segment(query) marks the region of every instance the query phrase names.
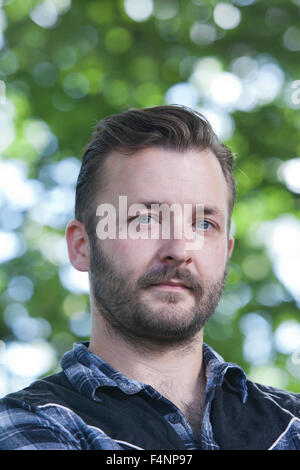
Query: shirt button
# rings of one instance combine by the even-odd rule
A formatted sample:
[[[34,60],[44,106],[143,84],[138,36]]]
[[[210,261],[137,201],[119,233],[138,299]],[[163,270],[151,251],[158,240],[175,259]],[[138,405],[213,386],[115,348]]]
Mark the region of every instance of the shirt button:
[[[168,419],[170,423],[175,424],[180,422],[180,420],[181,420],[179,415],[177,414],[172,414],[168,416]]]

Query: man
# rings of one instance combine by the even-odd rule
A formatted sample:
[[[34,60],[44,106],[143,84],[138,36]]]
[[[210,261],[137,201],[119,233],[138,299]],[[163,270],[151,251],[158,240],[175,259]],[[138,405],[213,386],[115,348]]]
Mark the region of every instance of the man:
[[[85,151],[76,190],[75,219],[69,223],[66,233],[70,261],[77,270],[89,272],[92,330],[89,344],[78,344],[62,358],[62,372],[37,381],[26,389],[9,395],[1,401],[0,427],[0,449],[159,449],[163,450],[272,449],[300,449],[300,395],[249,382],[240,366],[226,362],[202,341],[204,325],[216,309],[224,288],[228,266],[234,243],[230,230],[231,215],[235,200],[235,184],[233,176],[233,157],[231,151],[219,142],[210,125],[203,116],[183,107],[161,106],[145,109],[128,111],[105,119],[98,124]]]

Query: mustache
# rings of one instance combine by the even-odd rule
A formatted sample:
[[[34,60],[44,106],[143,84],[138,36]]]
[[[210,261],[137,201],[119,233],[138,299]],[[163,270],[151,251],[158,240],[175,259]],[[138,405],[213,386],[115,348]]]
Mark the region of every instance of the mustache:
[[[139,288],[144,288],[148,287],[152,285],[158,284],[170,281],[174,279],[183,281],[187,287],[200,293],[202,293],[203,290],[201,282],[194,276],[188,270],[165,266],[165,267],[146,273],[139,279],[138,284]]]

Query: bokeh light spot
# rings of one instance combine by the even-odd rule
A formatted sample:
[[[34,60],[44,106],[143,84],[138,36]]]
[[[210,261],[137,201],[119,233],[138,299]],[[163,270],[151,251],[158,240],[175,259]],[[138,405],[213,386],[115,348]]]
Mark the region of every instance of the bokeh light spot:
[[[167,104],[179,104],[187,106],[192,108],[196,107],[199,101],[199,92],[196,87],[191,84],[187,83],[178,83],[170,87],[165,96],[165,100]]]
[[[25,244],[20,234],[18,234],[12,231],[8,231],[0,230],[0,263],[3,263],[20,256],[24,253],[25,249]]]
[[[126,13],[129,17],[135,21],[140,22],[147,20],[151,15],[153,11],[153,4],[152,0],[125,0],[124,3],[124,8]]]
[[[238,26],[241,20],[241,13],[239,9],[232,5],[228,3],[218,2],[215,7],[213,13],[214,20],[217,25],[226,30],[234,29]]]
[[[75,185],[78,177],[81,165],[81,161],[75,157],[68,157],[50,166],[50,173],[53,179],[57,184],[66,185]]]
[[[24,276],[16,276],[9,282],[7,292],[10,297],[17,302],[24,302],[28,301],[32,297],[34,289],[34,285],[32,281],[28,277]]]
[[[89,293],[89,285],[88,274],[85,272],[81,272],[77,270],[70,265],[64,265],[66,266],[61,266],[59,270],[59,274],[60,280],[62,284],[66,289],[75,294]]]
[[[78,72],[74,72],[69,74],[64,78],[63,83],[64,90],[71,98],[76,99],[80,99],[84,97],[88,94],[90,88],[90,84],[88,78],[83,74]]]
[[[280,179],[284,181],[286,185],[289,190],[295,193],[300,193],[300,158],[295,158],[282,163],[278,169],[278,175]]]
[[[168,20],[175,17],[179,11],[179,7],[178,0],[154,0],[154,16],[159,19],[162,20]]]
[[[43,340],[37,340],[30,343],[24,342],[16,342],[14,341],[6,343],[5,360],[6,367],[13,373],[24,377],[35,378],[45,373],[56,364],[56,355],[54,350],[50,344]]]
[[[8,76],[14,74],[17,70],[19,66],[19,62],[18,58],[16,54],[13,50],[7,50],[0,54],[0,77],[3,76]]]
[[[290,354],[294,352],[298,348],[300,348],[300,323],[295,320],[288,320],[281,323],[276,330],[274,336],[274,341],[276,349],[280,352],[286,354]]]
[[[300,28],[298,27],[290,26],[286,31],[283,36],[283,43],[285,47],[291,51],[295,52],[300,51]]]
[[[44,1],[36,5],[29,15],[33,22],[39,26],[48,29],[54,27],[58,19],[58,13],[57,9],[55,5],[52,1],[48,0],[44,0]]]
[[[56,83],[57,79],[57,73],[56,68],[52,63],[48,62],[39,62],[33,69],[33,76],[36,83],[41,86],[46,88],[52,86]]]
[[[116,54],[121,54],[127,51],[131,47],[132,43],[132,38],[130,32],[126,29],[122,27],[116,27],[118,28],[113,28],[108,31],[105,36],[105,43],[106,47],[111,53]]]
[[[235,104],[238,100],[241,94],[242,89],[242,85],[240,79],[232,73],[227,72],[223,72],[216,75],[212,80],[210,86],[210,91],[212,99],[220,106],[229,106]]]
[[[77,60],[77,53],[74,47],[67,45],[62,45],[59,49],[55,50],[54,55],[54,61],[60,70],[66,70],[71,68],[76,64]]]
[[[193,24],[190,30],[190,35],[191,39],[195,44],[200,45],[208,45],[215,41],[217,36],[216,30],[214,26],[210,24],[204,23],[198,23],[198,22]]]
[[[80,337],[87,337],[90,335],[91,329],[91,314],[88,312],[77,312],[72,315],[72,316],[69,321],[69,326],[72,332],[76,335]]]

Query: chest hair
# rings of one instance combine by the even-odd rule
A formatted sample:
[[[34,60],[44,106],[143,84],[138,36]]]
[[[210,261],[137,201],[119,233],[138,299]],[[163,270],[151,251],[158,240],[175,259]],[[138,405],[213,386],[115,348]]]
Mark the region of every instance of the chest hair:
[[[174,394],[173,397],[168,393],[164,395],[181,410],[191,427],[196,439],[199,443],[201,440],[201,427],[203,416],[204,398],[199,394],[192,402],[188,403],[182,400],[174,399]]]
[[[204,394],[200,391],[205,389],[205,385],[199,386],[199,388],[195,395],[188,400],[187,397],[188,393],[181,389],[178,389],[178,387],[174,388],[174,385],[167,381],[162,381],[164,382],[160,382],[159,386],[155,387],[158,391],[175,405],[179,408],[184,415],[191,427],[195,437],[198,442],[201,442],[201,427],[203,416],[204,398]],[[205,384],[205,379],[203,379],[204,383]]]
[[[190,425],[192,429],[196,439],[200,444],[201,440],[201,428],[203,416],[203,408],[202,404],[199,400],[197,403],[191,404],[186,404],[182,406],[180,408]]]

